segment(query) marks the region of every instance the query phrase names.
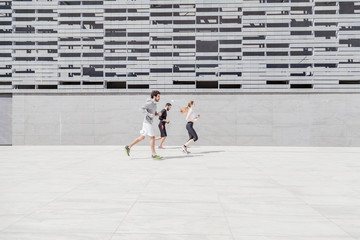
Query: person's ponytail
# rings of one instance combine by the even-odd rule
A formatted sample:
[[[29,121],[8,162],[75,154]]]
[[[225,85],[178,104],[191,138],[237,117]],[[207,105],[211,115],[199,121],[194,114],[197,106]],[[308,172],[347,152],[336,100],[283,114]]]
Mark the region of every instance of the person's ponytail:
[[[180,112],[183,114],[187,113],[189,111],[189,107],[190,109],[191,107],[194,103],[194,101],[191,101],[189,102],[187,107],[180,108]]]
[[[189,107],[183,107],[181,108],[180,109],[180,113],[183,114],[187,113],[189,109]]]

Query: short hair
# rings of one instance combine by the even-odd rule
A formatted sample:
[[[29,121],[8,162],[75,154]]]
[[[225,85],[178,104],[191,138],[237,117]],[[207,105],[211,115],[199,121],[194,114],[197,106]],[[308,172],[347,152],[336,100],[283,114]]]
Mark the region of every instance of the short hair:
[[[165,107],[169,106],[173,106],[172,105],[171,103],[166,103]]]
[[[158,95],[159,94],[161,93],[157,90],[153,90],[151,93],[151,98],[152,98]]]

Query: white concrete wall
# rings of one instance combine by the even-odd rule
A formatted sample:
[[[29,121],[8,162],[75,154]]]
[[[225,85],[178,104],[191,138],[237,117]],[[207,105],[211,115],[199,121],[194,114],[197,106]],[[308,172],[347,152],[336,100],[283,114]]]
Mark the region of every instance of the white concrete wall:
[[[12,102],[11,95],[6,94],[4,95],[0,95],[0,145],[11,145],[12,141],[12,131],[11,133],[12,128],[11,124],[12,124],[11,118],[12,108]]]
[[[232,95],[183,95],[163,94],[158,107],[158,111],[168,102],[175,100],[174,108],[169,113],[169,119],[171,123],[168,127],[168,139],[165,145],[181,145],[187,138],[187,133],[185,129],[185,117],[178,112],[178,106],[185,106],[189,100],[195,100],[197,107],[196,111],[201,114],[201,118],[194,126],[199,136],[198,145],[251,145],[286,146],[360,146],[360,96],[356,94],[254,94]],[[13,145],[67,145],[71,144],[88,145],[123,145],[128,143],[138,136],[142,125],[143,117],[139,109],[149,95],[108,95],[98,94],[38,95],[14,94],[13,99]],[[141,145],[149,144],[146,139]],[[156,120],[156,131],[158,133]]]

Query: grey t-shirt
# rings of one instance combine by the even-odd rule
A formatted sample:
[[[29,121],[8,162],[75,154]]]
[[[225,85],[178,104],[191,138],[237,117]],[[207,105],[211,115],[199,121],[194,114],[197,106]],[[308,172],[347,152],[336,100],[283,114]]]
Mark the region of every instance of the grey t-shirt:
[[[153,118],[152,118],[148,115],[153,114],[154,114],[154,118],[158,113],[156,111],[157,107],[157,103],[151,99],[147,99],[147,100],[144,106],[140,108],[145,115],[144,119],[144,123],[148,123],[152,124],[153,122]]]

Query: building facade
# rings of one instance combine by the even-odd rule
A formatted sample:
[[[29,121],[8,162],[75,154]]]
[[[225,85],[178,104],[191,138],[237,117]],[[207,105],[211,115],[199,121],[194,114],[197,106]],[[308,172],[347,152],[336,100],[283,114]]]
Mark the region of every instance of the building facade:
[[[0,0],[0,91],[5,93],[28,92],[140,92],[156,89],[167,92],[318,92],[358,91],[360,87],[360,1],[300,0],[152,0],[72,0],[68,1],[54,0]]]

